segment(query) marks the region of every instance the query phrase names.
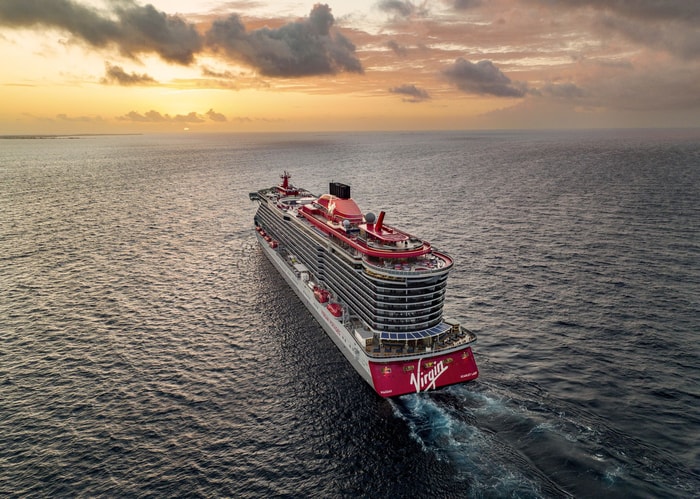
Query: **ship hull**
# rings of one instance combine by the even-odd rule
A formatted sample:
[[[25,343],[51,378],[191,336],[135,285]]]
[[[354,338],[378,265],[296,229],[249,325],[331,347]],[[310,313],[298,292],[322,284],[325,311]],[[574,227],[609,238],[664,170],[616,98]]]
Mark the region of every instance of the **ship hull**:
[[[478,377],[478,370],[470,346],[460,346],[431,354],[392,356],[370,356],[358,343],[351,331],[346,328],[341,319],[333,315],[326,306],[315,299],[313,292],[302,279],[298,277],[277,250],[270,245],[257,231],[256,237],[264,253],[341,352],[360,376],[382,397],[393,397],[410,393],[417,393],[472,380]]]

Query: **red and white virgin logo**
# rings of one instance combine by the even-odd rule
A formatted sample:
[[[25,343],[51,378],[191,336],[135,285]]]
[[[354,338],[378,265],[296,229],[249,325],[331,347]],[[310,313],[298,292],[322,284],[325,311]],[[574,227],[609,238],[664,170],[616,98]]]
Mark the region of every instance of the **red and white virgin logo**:
[[[427,390],[436,388],[436,380],[449,369],[444,363],[443,360],[438,361],[432,368],[424,372],[422,371],[421,366],[422,359],[419,360],[416,372],[411,374],[410,379],[410,384],[414,386],[416,390],[416,393]]]

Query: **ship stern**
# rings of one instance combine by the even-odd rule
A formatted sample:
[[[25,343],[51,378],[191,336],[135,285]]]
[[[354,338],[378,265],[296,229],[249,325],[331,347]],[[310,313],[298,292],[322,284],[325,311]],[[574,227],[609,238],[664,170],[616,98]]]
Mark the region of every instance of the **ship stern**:
[[[381,362],[370,360],[369,365],[375,391],[382,397],[393,397],[410,393],[419,393],[458,383],[462,383],[476,379],[480,375],[470,346],[460,350],[446,354],[426,356],[404,360],[400,359],[392,359]]]

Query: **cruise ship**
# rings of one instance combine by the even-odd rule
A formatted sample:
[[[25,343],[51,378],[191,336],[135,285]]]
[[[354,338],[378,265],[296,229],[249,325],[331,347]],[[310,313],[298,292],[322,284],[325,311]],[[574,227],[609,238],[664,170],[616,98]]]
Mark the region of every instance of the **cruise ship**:
[[[289,172],[284,171],[279,185],[250,193],[250,200],[260,203],[254,219],[256,237],[265,254],[361,377],[382,397],[392,397],[410,393],[418,393],[472,380],[479,376],[472,349],[477,337],[457,321],[442,315],[448,276],[454,262],[448,254],[434,249],[429,242],[384,223],[385,213],[363,213],[351,196],[351,186],[337,182],[330,182],[329,193],[318,196],[292,185]]]

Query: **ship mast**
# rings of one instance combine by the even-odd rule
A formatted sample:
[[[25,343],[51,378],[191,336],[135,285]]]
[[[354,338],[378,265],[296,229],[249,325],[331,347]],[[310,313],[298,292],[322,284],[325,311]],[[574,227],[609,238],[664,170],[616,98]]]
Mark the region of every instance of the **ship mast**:
[[[289,171],[284,170],[283,175],[282,173],[281,177],[283,180],[282,184],[282,188],[286,190],[289,186],[289,178],[292,176],[287,172]]]
[[[278,193],[284,196],[291,196],[299,194],[299,190],[294,187],[289,181],[289,179],[291,176],[288,171],[285,170],[281,176],[282,181],[281,185],[276,187]]]

